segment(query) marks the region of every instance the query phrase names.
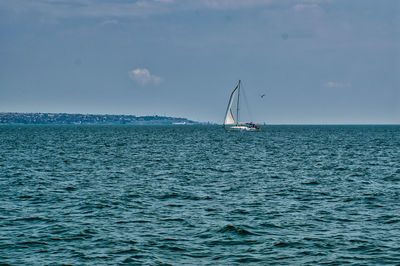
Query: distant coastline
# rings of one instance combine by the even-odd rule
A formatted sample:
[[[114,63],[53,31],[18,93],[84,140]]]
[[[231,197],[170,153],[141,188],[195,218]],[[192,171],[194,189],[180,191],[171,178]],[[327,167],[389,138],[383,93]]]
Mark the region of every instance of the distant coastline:
[[[197,125],[201,123],[184,118],[180,118],[154,115],[154,116],[119,115],[101,114],[79,114],[57,113],[27,113],[5,112],[0,112],[0,125]]]

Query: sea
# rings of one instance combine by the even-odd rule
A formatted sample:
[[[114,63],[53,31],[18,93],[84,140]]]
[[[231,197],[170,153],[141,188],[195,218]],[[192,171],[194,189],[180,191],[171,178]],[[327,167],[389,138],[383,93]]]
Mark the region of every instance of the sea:
[[[0,129],[0,265],[306,265],[400,265],[400,125],[303,125],[263,126],[261,132],[227,133],[219,126],[24,126],[2,125]]]

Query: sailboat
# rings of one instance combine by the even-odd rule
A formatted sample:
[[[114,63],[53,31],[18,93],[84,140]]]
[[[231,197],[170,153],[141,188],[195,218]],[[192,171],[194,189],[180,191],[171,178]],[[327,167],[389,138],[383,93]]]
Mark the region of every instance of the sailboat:
[[[230,132],[233,131],[259,131],[260,129],[258,126],[251,122],[239,122],[239,114],[240,110],[239,106],[240,102],[240,97],[241,81],[239,80],[237,85],[232,92],[229,100],[225,116],[224,124],[223,125],[226,131]],[[235,97],[237,98],[236,107],[236,119],[234,116],[232,110],[235,99]]]

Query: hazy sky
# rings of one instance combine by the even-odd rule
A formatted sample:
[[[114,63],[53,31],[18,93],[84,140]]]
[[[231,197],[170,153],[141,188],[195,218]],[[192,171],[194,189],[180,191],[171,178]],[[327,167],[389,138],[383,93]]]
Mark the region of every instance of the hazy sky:
[[[0,112],[54,112],[151,115],[155,114],[184,117],[199,121],[210,121],[222,123],[229,95],[239,79],[243,81],[253,121],[277,124],[286,123],[400,123],[400,0],[136,0],[0,0]]]

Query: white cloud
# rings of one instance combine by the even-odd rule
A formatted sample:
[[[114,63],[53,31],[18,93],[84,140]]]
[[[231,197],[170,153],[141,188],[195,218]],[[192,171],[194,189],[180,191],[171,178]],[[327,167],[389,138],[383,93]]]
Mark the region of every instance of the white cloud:
[[[114,25],[118,24],[118,20],[112,19],[110,20],[106,20],[100,23],[101,26],[110,25]]]
[[[272,4],[286,6],[286,1],[278,0],[148,0],[126,1],[90,0],[20,0],[4,1],[0,0],[0,9],[5,8],[15,12],[37,12],[51,16],[58,17],[112,17],[116,18],[123,17],[144,17],[152,15],[174,12],[181,10],[212,9],[233,9],[259,7],[268,6]],[[305,0],[292,0],[296,3],[301,3]]]
[[[220,9],[228,9],[241,8],[259,6],[263,5],[270,4],[274,1],[272,0],[245,0],[247,1],[239,0],[203,0],[203,4],[207,7],[209,8]]]
[[[314,4],[297,4],[293,6],[293,9],[296,11],[300,11],[312,9],[318,9],[319,7],[318,5]]]
[[[318,4],[297,4],[293,6],[293,10],[296,12],[307,12],[312,13],[316,15],[321,15],[325,12],[324,11]]]
[[[301,0],[302,3],[306,3],[313,4],[321,3],[323,1],[321,0]]]
[[[173,3],[176,1],[174,0],[154,0],[155,2],[166,3]]]
[[[51,16],[62,18],[67,17],[91,17],[95,18],[100,17],[144,17],[149,15],[163,13],[171,10],[171,9],[175,4],[175,0],[149,0],[127,1],[116,1],[94,0],[22,0],[4,1],[0,0],[0,9],[4,8],[18,13],[37,12]]]
[[[129,77],[130,75],[131,79],[142,85],[151,84],[157,85],[158,84],[162,82],[162,78],[155,75],[150,74],[149,70],[145,68],[138,68],[129,72]]]
[[[339,82],[329,81],[324,84],[325,87],[332,88],[347,88],[351,87],[351,84],[349,83],[343,83]]]

